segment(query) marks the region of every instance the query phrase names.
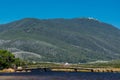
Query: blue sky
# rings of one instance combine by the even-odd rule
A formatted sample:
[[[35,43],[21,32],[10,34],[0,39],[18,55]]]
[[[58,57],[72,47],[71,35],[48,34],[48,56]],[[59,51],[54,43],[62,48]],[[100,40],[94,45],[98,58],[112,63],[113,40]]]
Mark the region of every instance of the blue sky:
[[[88,17],[92,17],[97,19],[103,22],[106,22],[116,26],[120,28],[120,0],[0,0],[0,24],[7,23],[12,21],[17,20],[24,18],[29,18],[27,17],[34,18],[44,19],[53,18],[71,18]]]

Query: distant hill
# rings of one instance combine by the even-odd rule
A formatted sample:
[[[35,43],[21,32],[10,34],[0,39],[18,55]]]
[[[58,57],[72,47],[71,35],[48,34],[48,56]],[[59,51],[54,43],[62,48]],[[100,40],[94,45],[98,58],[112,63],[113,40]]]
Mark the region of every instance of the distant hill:
[[[0,48],[2,49],[6,49],[12,52],[17,56],[15,57],[19,57],[26,60],[26,59],[32,61],[40,61],[59,62],[72,62],[76,63],[83,62],[87,62],[99,60],[108,60],[119,59],[120,57],[120,30],[109,24],[101,22],[97,20],[88,18],[84,18],[64,19],[49,19],[43,20],[31,18],[27,18],[20,20],[6,24],[0,25]]]

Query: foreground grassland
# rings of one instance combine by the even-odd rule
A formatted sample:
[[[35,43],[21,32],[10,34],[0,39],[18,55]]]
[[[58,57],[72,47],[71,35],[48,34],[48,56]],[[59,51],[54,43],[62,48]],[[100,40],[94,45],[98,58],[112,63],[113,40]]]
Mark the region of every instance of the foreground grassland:
[[[28,65],[29,68],[38,67],[38,68],[45,67],[73,67],[86,68],[120,68],[120,60],[116,60],[112,61],[103,63],[85,63],[77,64],[73,64],[59,63],[47,63],[43,62],[39,63],[29,64]]]
[[[68,64],[64,63],[43,63],[29,64],[28,68],[49,68],[54,71],[71,71],[86,72],[120,72],[120,60],[115,60],[117,61],[113,61],[102,63],[86,63],[82,64],[84,63],[80,64],[69,64],[67,63]]]

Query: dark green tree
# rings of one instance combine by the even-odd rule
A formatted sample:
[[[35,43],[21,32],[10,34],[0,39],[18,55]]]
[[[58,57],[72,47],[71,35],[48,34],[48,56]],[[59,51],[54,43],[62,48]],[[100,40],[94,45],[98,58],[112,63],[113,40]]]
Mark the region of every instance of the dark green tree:
[[[14,58],[16,57],[10,52],[6,50],[0,50],[0,67],[1,69],[6,68],[13,67],[13,65],[20,66],[22,64],[19,64],[23,62],[18,58]]]
[[[0,50],[0,67],[3,68],[11,67],[15,60],[15,56],[8,51],[6,50]]]

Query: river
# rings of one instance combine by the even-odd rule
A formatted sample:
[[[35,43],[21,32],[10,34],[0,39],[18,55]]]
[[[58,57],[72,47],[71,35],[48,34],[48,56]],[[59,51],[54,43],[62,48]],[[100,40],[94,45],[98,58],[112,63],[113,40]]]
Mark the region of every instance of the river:
[[[0,80],[120,80],[120,73],[100,73],[86,72],[32,72],[30,73],[0,73]]]

